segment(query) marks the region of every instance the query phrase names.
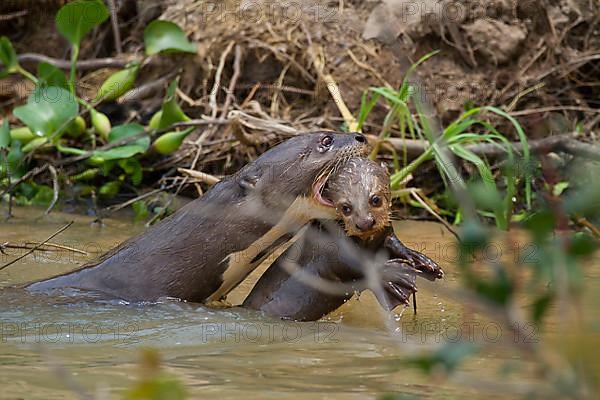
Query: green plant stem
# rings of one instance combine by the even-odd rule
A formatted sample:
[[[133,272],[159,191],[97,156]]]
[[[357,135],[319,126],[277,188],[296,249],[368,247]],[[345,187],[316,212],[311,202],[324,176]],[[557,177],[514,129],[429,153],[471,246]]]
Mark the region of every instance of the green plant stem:
[[[410,164],[403,168],[399,171],[391,176],[390,181],[391,189],[394,190],[398,189],[399,184],[410,174],[416,170],[422,163],[431,159],[433,150],[433,146],[430,146],[418,157],[411,162]]]
[[[37,85],[38,84],[38,80],[35,76],[25,69],[19,65],[17,67],[17,72]]]
[[[70,75],[69,85],[70,91],[72,95],[75,95],[75,82],[76,76],[77,62],[79,54],[79,45],[73,45],[72,50],[71,64]]]

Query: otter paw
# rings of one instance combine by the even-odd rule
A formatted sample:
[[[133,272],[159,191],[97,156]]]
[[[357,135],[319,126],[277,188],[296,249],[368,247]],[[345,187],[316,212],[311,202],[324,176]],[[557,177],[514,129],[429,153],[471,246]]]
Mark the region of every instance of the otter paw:
[[[416,282],[416,275],[419,273],[411,265],[406,263],[403,259],[393,259],[387,261],[382,268],[380,278],[380,287],[374,292],[380,304],[388,310],[392,310],[397,306],[401,304],[408,304],[411,295],[417,291]]]
[[[394,258],[400,259],[411,265],[415,269],[420,272],[420,276],[432,281],[443,278],[444,273],[440,266],[434,261],[425,255],[415,250],[413,250],[407,247],[393,234],[387,237],[385,241],[385,246],[391,253]]]

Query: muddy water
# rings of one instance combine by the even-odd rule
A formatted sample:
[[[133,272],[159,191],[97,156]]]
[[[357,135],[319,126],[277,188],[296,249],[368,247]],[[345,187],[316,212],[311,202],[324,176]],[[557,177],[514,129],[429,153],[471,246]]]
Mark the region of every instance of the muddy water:
[[[29,256],[0,272],[0,364],[0,399],[64,399],[79,398],[71,387],[76,384],[89,393],[107,393],[114,398],[136,380],[140,349],[150,347],[160,350],[165,370],[184,383],[191,399],[212,394],[221,398],[247,397],[287,399],[322,398],[375,398],[390,392],[416,395],[422,398],[512,398],[544,384],[535,376],[535,364],[522,358],[514,343],[518,339],[507,328],[473,311],[466,300],[449,296],[449,292],[458,287],[453,240],[439,224],[405,221],[397,223],[396,230],[400,238],[443,264],[447,274],[441,284],[420,283],[417,316],[409,309],[390,314],[382,311],[369,293],[354,298],[325,320],[312,323],[297,323],[274,320],[240,308],[212,309],[193,304],[166,301],[158,304],[132,305],[116,302],[85,302],[68,298],[49,298],[42,295],[32,296],[10,286],[68,271],[142,230],[141,226],[132,226],[130,218],[105,220],[102,227],[94,225],[91,218],[55,212],[40,219],[41,210],[16,209],[16,217],[0,225],[0,242],[15,244],[43,240],[71,220],[75,224],[51,242],[69,247]],[[433,379],[413,369],[396,364],[398,358],[436,347],[445,339],[455,341],[459,338],[485,345],[479,354],[471,359],[449,380]],[[256,273],[229,297],[231,304],[239,304],[256,279]],[[0,264],[9,261],[26,250],[8,249]],[[524,331],[527,340],[538,341],[539,333],[532,328]],[[590,276],[597,288],[600,276]],[[515,384],[504,385],[506,378]]]

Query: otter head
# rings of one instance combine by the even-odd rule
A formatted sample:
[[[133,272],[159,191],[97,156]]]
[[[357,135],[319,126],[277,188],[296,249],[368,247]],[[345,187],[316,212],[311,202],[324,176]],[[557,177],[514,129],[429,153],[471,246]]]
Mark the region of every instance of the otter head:
[[[335,207],[338,215],[343,222],[348,235],[366,239],[385,228],[390,223],[391,195],[389,183],[389,176],[386,168],[373,161],[363,158],[353,158],[340,168],[338,173],[329,179],[324,195]]]
[[[369,148],[366,138],[362,134],[352,133],[340,133],[325,131],[321,131],[296,136],[282,143],[266,152],[253,164],[259,167],[260,171],[248,170],[245,175],[257,173],[256,187],[261,196],[264,205],[271,207],[287,206],[298,196],[310,197],[316,205],[332,208],[334,204],[322,196],[322,191],[329,177],[352,157],[363,157],[368,154]]]

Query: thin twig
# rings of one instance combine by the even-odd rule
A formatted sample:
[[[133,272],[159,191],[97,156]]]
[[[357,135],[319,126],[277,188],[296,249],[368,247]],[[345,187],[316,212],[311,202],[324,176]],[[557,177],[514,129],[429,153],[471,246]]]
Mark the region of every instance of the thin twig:
[[[0,15],[0,21],[6,21],[24,16],[28,14],[28,10],[21,10],[23,11],[11,12],[13,13],[4,14]]]
[[[200,181],[209,185],[213,185],[219,182],[221,180],[220,179],[214,176],[200,171],[188,169],[186,168],[177,168],[177,171],[181,173],[185,174],[193,178],[196,178],[200,180]]]
[[[529,150],[533,153],[542,154],[546,154],[550,152],[561,152],[589,159],[600,161],[600,147],[592,144],[579,141],[575,139],[573,134],[552,136],[537,140],[530,140],[528,143]],[[410,156],[418,156],[430,147],[430,143],[425,140],[419,140],[395,138],[389,138],[385,141],[390,144],[396,151],[404,151],[404,148]],[[491,143],[475,143],[464,145],[466,149],[480,156],[484,156],[492,158],[505,156],[507,152],[505,148]],[[519,142],[514,142],[510,144],[516,153],[521,153],[523,148],[523,144]],[[377,140],[376,136],[368,135],[369,142]]]
[[[209,105],[211,109],[211,117],[216,119],[217,113],[217,96],[220,86],[221,78],[227,56],[228,56],[235,43],[234,41],[230,41],[228,45],[224,51],[221,55],[217,69],[215,73],[215,77],[213,86],[209,96]]]
[[[61,250],[65,250],[75,252],[83,255],[87,255],[89,254],[85,251],[67,246],[48,242],[37,248],[37,251],[45,252],[49,252]],[[21,245],[17,244],[11,244],[10,242],[6,242],[0,245],[0,252],[4,253],[4,249],[23,249],[28,250],[35,246],[39,246],[42,242],[27,242]],[[47,247],[53,248],[54,249],[45,248]]]
[[[43,244],[43,246],[52,247],[61,250],[65,250],[75,252],[84,255],[88,255],[87,251],[82,250],[72,247],[54,243],[47,242]],[[24,244],[29,245],[34,245],[34,246],[39,244],[42,242],[27,242]],[[49,251],[51,250],[47,250],[45,251]]]
[[[102,68],[122,68],[133,61],[142,61],[142,59],[135,57],[126,57],[112,58],[103,58],[77,61],[77,69],[80,71],[85,71],[94,70]],[[61,69],[67,70],[71,68],[71,64],[70,61],[58,59],[39,54],[31,53],[25,53],[18,56],[19,63],[35,62],[36,63],[45,62]],[[150,62],[156,58],[151,58],[147,60]]]
[[[445,226],[448,231],[456,238],[458,242],[461,242],[460,236],[458,234],[449,224],[449,223],[431,208],[427,203],[419,194],[416,190],[411,190],[410,193],[426,210]]]
[[[140,86],[134,88],[126,93],[118,99],[118,103],[122,104],[126,103],[140,100],[150,96],[155,97],[160,96],[159,90],[163,89],[168,81],[172,80],[180,71],[174,71],[160,78],[144,84]]]
[[[49,241],[70,227],[74,222],[75,221],[71,221],[64,226],[54,233],[49,237],[38,245],[30,249],[29,251],[13,260],[7,263],[0,267],[0,270],[2,270],[22,259],[29,255]]]
[[[235,56],[233,68],[233,74],[227,91],[227,95],[222,110],[221,115],[221,119],[226,118],[228,112],[231,104],[234,98],[234,93],[238,78],[239,78],[241,70],[241,65],[242,51],[241,47],[238,43],[235,47]]]
[[[111,21],[114,40],[115,44],[115,48],[116,52],[120,55],[123,53],[118,20],[118,11],[116,6],[114,0],[107,0],[111,16]]]
[[[155,189],[149,192],[143,194],[120,204],[107,207],[102,210],[104,212],[114,212],[124,208],[136,202],[147,198],[159,193],[170,189],[178,185],[176,182],[161,188]]]
[[[562,106],[552,106],[530,109],[508,112],[512,116],[519,116],[539,113],[561,111],[578,111],[588,113],[596,113],[600,114],[600,109],[591,108],[587,107],[575,106],[566,105]]]
[[[1,198],[7,193],[12,193],[13,189],[19,185],[21,183],[39,174],[44,171],[50,166],[47,162],[46,164],[42,165],[44,166],[34,168],[21,177],[21,178],[14,182],[5,189],[0,193],[0,198]]]
[[[49,170],[52,178],[53,186],[53,197],[51,202],[46,210],[44,214],[47,215],[50,213],[56,204],[58,200],[59,196],[59,191],[60,189],[58,181],[57,172],[55,168],[51,165],[49,163],[48,168]]]

